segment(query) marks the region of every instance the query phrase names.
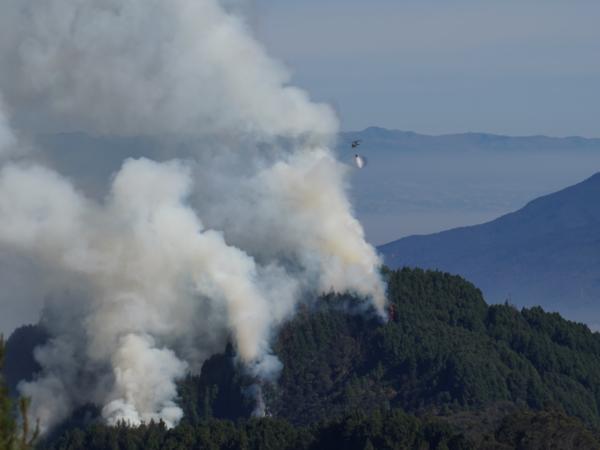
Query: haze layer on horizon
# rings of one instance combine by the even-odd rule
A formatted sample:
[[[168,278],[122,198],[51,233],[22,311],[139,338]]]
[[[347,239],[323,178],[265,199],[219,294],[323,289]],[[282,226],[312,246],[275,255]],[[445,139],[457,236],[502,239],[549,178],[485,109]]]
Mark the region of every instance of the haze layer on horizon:
[[[558,152],[554,151],[520,152],[505,154],[486,152],[476,153],[465,151],[455,150],[447,153],[433,152],[415,153],[399,152],[380,156],[375,150],[366,168],[353,174],[351,195],[357,216],[365,230],[367,240],[376,245],[384,244],[409,235],[434,233],[453,228],[483,223],[519,209],[535,198],[546,195],[582,181],[600,170],[600,152]]]

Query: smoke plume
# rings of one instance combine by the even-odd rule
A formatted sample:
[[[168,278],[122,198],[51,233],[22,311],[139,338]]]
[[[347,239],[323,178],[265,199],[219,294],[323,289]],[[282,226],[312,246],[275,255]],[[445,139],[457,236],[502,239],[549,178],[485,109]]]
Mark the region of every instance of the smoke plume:
[[[42,318],[53,339],[35,352],[43,371],[35,381],[20,384],[21,391],[32,398],[32,413],[46,430],[67,417],[76,408],[91,402],[100,406],[108,424],[124,420],[136,424],[159,418],[172,427],[183,417],[177,402],[176,381],[190,371],[197,371],[208,357],[222,350],[231,338],[240,361],[255,378],[273,380],[282,366],[269,347],[278,326],[290,318],[304,297],[331,292],[352,292],[369,299],[382,317],[385,309],[384,287],[377,271],[381,260],[367,243],[346,196],[347,167],[337,162],[330,148],[337,130],[337,119],[327,105],[312,103],[305,92],[288,85],[290,75],[255,41],[238,8],[226,8],[216,0],[46,0],[5,0],[0,13],[0,87],[5,106],[0,111],[0,248],[32,258],[45,274],[36,280],[51,295]],[[162,160],[127,158],[106,184],[106,191],[99,199],[84,191],[76,180],[40,163],[44,148],[29,152],[23,136],[48,132],[79,131],[94,135],[151,136],[166,145]],[[183,158],[170,158],[174,136],[181,136],[193,149]]]

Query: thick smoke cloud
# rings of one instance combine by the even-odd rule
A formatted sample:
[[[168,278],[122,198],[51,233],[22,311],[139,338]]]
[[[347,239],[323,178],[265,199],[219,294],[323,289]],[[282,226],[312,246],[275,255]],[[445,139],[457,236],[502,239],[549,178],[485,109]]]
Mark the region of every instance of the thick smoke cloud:
[[[0,25],[0,39],[3,56],[2,82],[11,88],[3,92],[12,100],[36,106],[27,111],[36,122],[65,131],[64,127],[101,133],[124,134],[167,132],[231,132],[235,130],[269,136],[282,134],[329,133],[337,124],[328,107],[309,102],[305,93],[286,84],[290,77],[285,69],[267,56],[260,45],[250,36],[242,18],[228,13],[214,0],[172,0],[85,1],[53,0],[48,2],[9,0],[4,2]]]
[[[11,154],[15,149],[16,142],[16,138],[13,133],[9,125],[8,120],[4,111],[2,98],[0,96],[0,161]]]
[[[46,430],[86,403],[98,404],[108,424],[126,420],[134,424],[158,418],[173,426],[183,415],[176,403],[176,381],[233,340],[239,360],[255,378],[273,380],[282,366],[269,347],[278,326],[291,317],[301,299],[327,292],[353,292],[370,299],[375,310],[384,317],[384,287],[377,271],[381,260],[366,242],[346,196],[346,170],[328,148],[337,130],[336,118],[327,106],[310,102],[304,91],[288,86],[287,71],[265,54],[240,17],[214,0],[103,0],[9,0],[3,3],[0,19],[0,86],[7,107],[0,115],[0,248],[32,257],[44,270],[39,283],[55,296],[47,303],[42,320],[53,338],[35,354],[43,369],[39,379],[20,385],[23,393],[32,397],[32,412]],[[34,154],[16,152],[25,146],[10,129],[7,109],[22,135],[47,130],[76,130],[99,135],[148,135],[168,141],[180,135],[194,144],[184,159],[157,161],[145,158],[127,159],[107,183],[107,194],[100,200],[83,193],[75,181],[41,165]]]

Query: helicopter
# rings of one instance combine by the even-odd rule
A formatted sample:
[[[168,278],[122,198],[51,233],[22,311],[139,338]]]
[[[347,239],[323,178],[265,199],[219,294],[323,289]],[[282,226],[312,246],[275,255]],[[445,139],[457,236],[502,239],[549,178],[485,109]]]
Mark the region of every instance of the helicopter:
[[[355,166],[359,169],[360,169],[364,168],[367,164],[367,159],[363,156],[357,153],[354,156],[354,160]],[[360,145],[362,141],[360,140],[353,140],[351,143],[351,147],[352,149],[356,149]]]

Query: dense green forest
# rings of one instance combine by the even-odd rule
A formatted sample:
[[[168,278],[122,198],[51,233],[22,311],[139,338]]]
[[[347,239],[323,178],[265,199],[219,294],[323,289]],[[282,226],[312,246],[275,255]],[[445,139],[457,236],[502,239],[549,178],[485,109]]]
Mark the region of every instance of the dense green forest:
[[[336,448],[359,449],[421,448],[425,449],[600,448],[600,334],[538,308],[519,310],[509,304],[487,306],[477,288],[460,277],[438,272],[406,269],[385,272],[389,287],[390,321],[385,324],[364,311],[364,304],[350,297],[330,296],[303,310],[281,330],[274,348],[285,366],[277,383],[261,385],[269,417],[249,419],[253,404],[246,392],[252,383],[234,363],[233,348],[208,360],[199,375],[191,375],[180,383],[180,402],[186,414],[181,424],[170,431],[158,422],[132,429],[124,424],[113,429],[94,421],[84,424],[76,418],[39,443],[41,449],[189,449],[193,448],[302,449]],[[44,334],[38,331],[30,340],[22,330],[12,343],[9,338],[6,364],[12,375],[23,372],[8,355],[27,353]],[[16,341],[24,346],[15,351]]]
[[[69,428],[45,443],[41,443],[40,448],[62,450],[94,450],[117,449],[140,450],[238,449],[257,450],[327,450],[331,449],[352,450],[387,449],[453,450],[482,449],[497,450],[520,449],[599,449],[598,440],[591,431],[585,428],[580,421],[558,412],[518,412],[505,417],[490,434],[482,436],[470,435],[441,419],[432,417],[420,418],[395,409],[387,411],[358,412],[309,427],[294,426],[283,419],[269,418],[242,420],[235,422],[222,419],[206,419],[193,426],[185,422],[168,431],[162,423],[152,423],[133,428],[123,424],[114,428],[97,423],[84,428]]]
[[[518,310],[510,305],[486,305],[478,289],[459,277],[437,272],[405,269],[388,274],[392,319],[387,325],[380,325],[362,315],[349,315],[324,307],[316,313],[306,312],[282,330],[276,349],[284,364],[282,376],[268,403],[274,415],[286,418],[294,423],[304,423],[358,408],[397,407],[412,413],[450,414],[457,411],[472,410],[494,403],[505,402],[534,409],[557,409],[595,426],[600,425],[600,334],[592,333],[586,326],[566,321],[557,314],[547,314],[540,308]]]

